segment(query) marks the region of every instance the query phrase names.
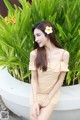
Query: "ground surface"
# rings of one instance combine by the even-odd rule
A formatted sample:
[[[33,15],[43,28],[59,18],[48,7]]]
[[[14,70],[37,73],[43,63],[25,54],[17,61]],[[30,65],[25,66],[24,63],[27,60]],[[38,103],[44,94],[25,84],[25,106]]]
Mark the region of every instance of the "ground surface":
[[[21,118],[14,114],[14,113],[7,109],[2,100],[0,96],[0,120],[27,120],[28,119]],[[8,114],[9,114],[9,115],[8,116]],[[3,118],[4,118],[5,119],[3,119]]]

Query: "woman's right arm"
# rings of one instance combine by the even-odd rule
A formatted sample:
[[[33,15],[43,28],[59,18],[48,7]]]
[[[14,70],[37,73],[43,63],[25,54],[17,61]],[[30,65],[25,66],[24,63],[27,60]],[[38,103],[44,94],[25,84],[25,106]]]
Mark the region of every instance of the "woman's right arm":
[[[37,80],[37,71],[36,70],[32,70],[31,73],[31,80],[32,92],[33,102],[34,104],[37,100],[37,83],[38,85]]]
[[[37,94],[38,80],[38,75],[36,67],[34,63],[36,56],[36,52],[34,51],[33,50],[30,54],[30,59],[29,70],[31,70],[31,84],[32,88],[31,86],[32,90],[32,94],[33,106],[33,112],[32,112],[35,117],[37,117],[37,116],[39,113],[39,104],[37,102]]]
[[[36,119],[39,114],[39,105],[37,101],[37,72],[38,71],[34,70],[32,71],[31,72],[32,77],[31,80],[32,90],[33,104],[33,115]]]
[[[32,92],[33,98],[33,102],[36,102],[37,98],[37,90],[38,76],[36,67],[34,63],[35,63],[36,55],[36,50],[33,50],[30,54],[30,61],[29,66],[29,70],[31,70],[31,78]]]

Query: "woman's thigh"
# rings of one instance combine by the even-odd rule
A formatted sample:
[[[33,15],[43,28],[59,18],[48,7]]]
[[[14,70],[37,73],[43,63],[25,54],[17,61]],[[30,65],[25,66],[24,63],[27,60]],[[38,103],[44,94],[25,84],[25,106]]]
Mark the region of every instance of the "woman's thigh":
[[[46,107],[42,108],[39,115],[37,120],[52,120],[50,118],[55,108],[56,104],[52,103],[49,103]]]

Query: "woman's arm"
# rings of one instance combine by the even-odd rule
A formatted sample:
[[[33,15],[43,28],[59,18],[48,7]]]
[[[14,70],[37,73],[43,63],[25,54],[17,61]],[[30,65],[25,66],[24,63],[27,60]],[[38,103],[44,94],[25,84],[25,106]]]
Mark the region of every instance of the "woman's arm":
[[[37,99],[37,89],[38,77],[37,70],[35,65],[36,51],[37,50],[32,50],[34,51],[31,51],[30,55],[30,59],[29,70],[31,70],[31,79],[32,93],[33,101],[34,103]]]
[[[34,49],[30,54],[30,59],[29,70],[31,70],[31,84],[32,88],[31,86],[32,90],[32,98],[33,102],[32,107],[32,113],[36,120],[38,113],[39,115],[39,104],[37,102],[37,94],[38,80],[38,75],[36,67],[34,63],[36,57],[36,53]]]
[[[54,85],[52,90],[50,92],[48,96],[48,99],[51,100],[54,95],[62,85],[66,74],[66,72],[61,72],[59,76],[58,80],[55,85]]]
[[[31,80],[32,92],[33,98],[33,102],[36,102],[37,100],[37,71],[36,70],[32,70],[31,73]]]
[[[62,85],[65,78],[66,72],[64,71],[62,72],[61,72],[56,83],[53,87],[53,88],[50,92],[48,96],[49,99],[51,99],[58,90]],[[65,50],[63,57],[63,62],[67,65],[68,65],[69,59],[69,53],[66,51]]]

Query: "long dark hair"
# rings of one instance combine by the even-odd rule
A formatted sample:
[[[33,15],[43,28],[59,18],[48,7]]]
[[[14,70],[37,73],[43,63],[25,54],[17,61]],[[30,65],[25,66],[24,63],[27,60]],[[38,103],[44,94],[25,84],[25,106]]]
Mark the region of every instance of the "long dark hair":
[[[49,22],[47,21],[42,21],[38,23],[32,28],[32,31],[33,33],[36,28],[40,30],[44,33],[45,36],[49,38],[51,43],[55,45],[56,47],[61,48],[61,47],[57,41],[55,36],[54,29],[53,25]],[[47,59],[45,46],[41,47],[40,48],[37,42],[35,42],[35,36],[34,38],[34,49],[37,49],[37,55],[35,61],[35,63],[36,67],[42,69],[44,71],[48,70],[47,69]],[[49,34],[45,33],[45,29],[47,26],[52,27],[53,32]]]

